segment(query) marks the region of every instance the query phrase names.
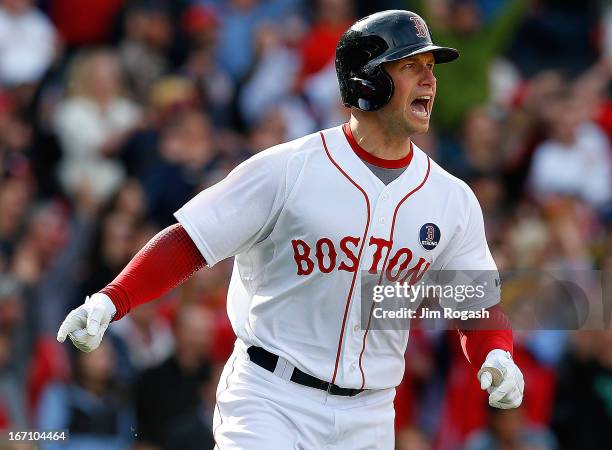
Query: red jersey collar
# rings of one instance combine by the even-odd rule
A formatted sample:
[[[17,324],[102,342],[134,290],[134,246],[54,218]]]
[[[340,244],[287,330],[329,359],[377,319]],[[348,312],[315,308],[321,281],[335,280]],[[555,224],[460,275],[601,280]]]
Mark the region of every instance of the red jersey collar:
[[[401,168],[408,166],[412,160],[413,154],[412,142],[410,142],[410,150],[407,156],[400,159],[393,160],[383,159],[375,156],[369,153],[360,146],[355,139],[350,128],[349,123],[344,123],[342,128],[346,138],[356,155],[363,160],[369,163],[382,168],[388,168],[392,169]]]

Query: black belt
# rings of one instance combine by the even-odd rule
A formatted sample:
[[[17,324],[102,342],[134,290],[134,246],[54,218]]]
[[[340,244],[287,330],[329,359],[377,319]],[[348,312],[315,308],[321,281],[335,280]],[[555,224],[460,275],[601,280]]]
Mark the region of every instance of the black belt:
[[[305,373],[294,367],[290,380],[298,384],[309,387],[323,390],[333,395],[344,396],[354,396],[364,391],[364,389],[343,388],[329,382],[321,380],[315,377]],[[271,372],[275,372],[279,357],[260,347],[252,346],[247,349],[251,361],[263,368]]]

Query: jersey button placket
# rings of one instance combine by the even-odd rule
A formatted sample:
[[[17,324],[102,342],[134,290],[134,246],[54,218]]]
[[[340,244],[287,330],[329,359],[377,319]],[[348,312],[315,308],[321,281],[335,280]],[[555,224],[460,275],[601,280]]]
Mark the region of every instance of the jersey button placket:
[[[389,239],[390,227],[390,218],[393,214],[393,205],[389,200],[389,193],[384,192],[379,195],[379,201],[374,210],[372,219],[373,227],[371,234],[366,238],[368,243],[372,237],[385,240]],[[354,343],[358,346],[357,355],[357,361],[351,362],[348,366],[348,370],[350,374],[354,374],[359,367],[359,356],[362,352],[362,347],[364,344],[363,338],[366,330],[360,322],[353,327],[353,333],[357,342]],[[392,250],[387,248],[382,253],[377,269],[379,271],[386,258],[386,253]],[[373,254],[376,250],[373,245],[368,250],[370,264],[372,260]],[[359,380],[361,382],[361,376],[357,373]],[[365,319],[367,323],[367,317]]]
[[[359,369],[359,355],[361,354],[365,330],[362,326],[360,312],[361,314],[361,290],[357,289],[353,300],[357,302],[351,305],[350,320],[353,324],[349,327],[350,332],[346,337],[345,345],[343,351],[343,357],[345,373],[349,380],[354,379],[361,381],[361,377],[358,373]],[[372,237],[382,238],[386,239],[389,233],[387,216],[389,218],[389,194],[384,192],[378,196],[379,202],[372,212],[372,228],[366,239],[368,243]],[[373,248],[366,245],[364,251],[369,257],[365,257],[361,259],[359,270],[368,270],[371,263]],[[364,266],[366,260],[368,260],[368,265]]]
[[[389,207],[388,202],[389,198],[389,194],[386,189],[380,194],[379,199],[379,204],[375,211],[375,216],[377,217],[375,220],[377,232],[376,231],[377,237],[382,237],[381,234],[384,235],[385,229],[384,225],[388,223],[387,216]]]

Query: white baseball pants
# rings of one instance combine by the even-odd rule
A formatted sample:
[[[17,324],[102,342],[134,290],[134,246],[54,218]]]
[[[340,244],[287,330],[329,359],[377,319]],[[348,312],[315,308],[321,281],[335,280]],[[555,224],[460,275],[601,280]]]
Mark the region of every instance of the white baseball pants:
[[[325,391],[300,385],[287,380],[291,375],[292,367],[279,373],[272,373],[250,361],[244,343],[238,340],[234,350],[222,373],[217,391],[217,401],[214,414],[213,428],[216,445],[215,450],[321,450],[325,449],[346,450],[394,450],[394,413],[393,404],[395,389],[365,391],[352,397],[331,395]]]

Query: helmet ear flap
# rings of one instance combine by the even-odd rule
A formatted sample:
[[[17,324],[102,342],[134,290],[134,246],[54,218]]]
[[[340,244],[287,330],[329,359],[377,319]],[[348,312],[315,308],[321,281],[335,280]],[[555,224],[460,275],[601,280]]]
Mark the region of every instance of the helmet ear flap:
[[[357,77],[353,77],[348,80],[350,90],[354,93],[354,97],[357,102],[357,107],[362,110],[367,111],[372,110],[372,100],[376,95],[376,87],[374,83],[363,78]]]
[[[382,65],[377,68],[376,75],[382,88],[380,94],[381,104],[379,108],[387,104],[391,99],[393,95],[394,91],[394,83],[392,78]]]
[[[391,98],[393,94],[394,88],[393,80],[382,67],[378,67],[367,77],[352,77],[347,80],[352,97],[357,103],[352,105],[364,111],[374,111],[384,106]]]

